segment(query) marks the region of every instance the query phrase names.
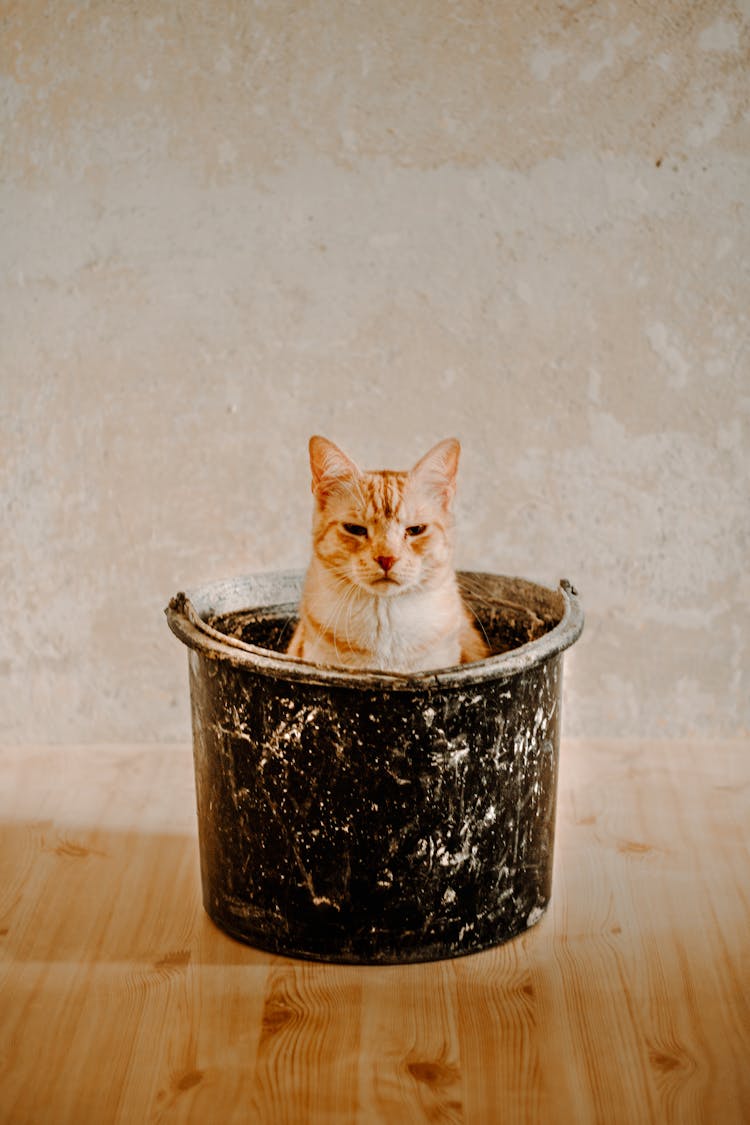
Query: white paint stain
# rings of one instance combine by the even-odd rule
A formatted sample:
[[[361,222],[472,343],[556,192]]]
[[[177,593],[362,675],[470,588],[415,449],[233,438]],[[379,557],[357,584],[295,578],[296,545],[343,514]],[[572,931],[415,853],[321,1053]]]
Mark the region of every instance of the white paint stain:
[[[600,370],[590,366],[588,374],[588,381],[587,394],[589,403],[597,406],[601,404],[602,376]]]
[[[698,42],[701,49],[707,51],[716,51],[737,50],[739,46],[739,34],[737,25],[725,19],[719,19],[701,32]]]
[[[534,926],[544,916],[544,909],[536,905],[530,912],[527,918],[527,926]]]
[[[687,361],[678,348],[667,326],[660,322],[654,322],[645,329],[648,341],[656,355],[663,361],[671,373],[667,383],[675,389],[682,389],[687,385],[690,368]]]
[[[603,53],[598,59],[592,60],[582,67],[579,73],[579,78],[584,82],[588,84],[594,81],[603,70],[611,68],[615,60],[614,43],[610,40],[605,43]]]
[[[333,902],[330,898],[312,893],[311,895],[311,899],[314,905],[318,906],[327,905],[339,910],[340,908],[338,904]]]
[[[530,59],[530,67],[532,75],[539,81],[547,81],[554,70],[566,62],[567,56],[565,52],[558,49],[541,47],[533,52]]]
[[[449,753],[448,762],[454,768],[458,766],[462,760],[468,756],[469,752],[469,746],[463,746]]]

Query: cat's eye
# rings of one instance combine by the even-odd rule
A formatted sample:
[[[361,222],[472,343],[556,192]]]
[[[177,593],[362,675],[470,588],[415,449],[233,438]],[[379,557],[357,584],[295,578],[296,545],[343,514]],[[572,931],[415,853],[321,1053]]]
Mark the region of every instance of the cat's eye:
[[[411,537],[415,537],[423,534],[426,529],[426,525],[413,525],[406,528],[406,535]]]
[[[348,523],[344,523],[343,526],[344,530],[349,534],[361,537],[366,537],[368,533],[365,526]]]

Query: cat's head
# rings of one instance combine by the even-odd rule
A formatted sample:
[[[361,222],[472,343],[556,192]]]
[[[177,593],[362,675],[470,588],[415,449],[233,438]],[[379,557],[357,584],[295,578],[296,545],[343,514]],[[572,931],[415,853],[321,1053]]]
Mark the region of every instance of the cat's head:
[[[310,439],[311,486],[316,500],[313,533],[313,553],[334,577],[379,596],[393,596],[417,588],[427,588],[444,580],[447,568],[452,568],[453,538],[452,504],[461,445],[456,439],[446,439],[435,446],[409,472],[363,471],[341,450],[326,438],[315,436]]]

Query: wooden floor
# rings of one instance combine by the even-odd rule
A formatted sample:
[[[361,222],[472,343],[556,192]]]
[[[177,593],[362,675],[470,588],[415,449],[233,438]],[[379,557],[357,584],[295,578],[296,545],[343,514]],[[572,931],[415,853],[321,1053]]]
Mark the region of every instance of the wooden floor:
[[[0,1122],[15,1125],[141,1125],[146,1122],[353,1123],[634,1123],[750,1123],[750,743],[568,743],[562,749],[553,905],[537,927],[502,948],[459,960],[416,966],[363,968],[305,963],[267,955],[229,939],[209,922],[200,905],[191,757],[188,747],[5,748],[0,758]]]

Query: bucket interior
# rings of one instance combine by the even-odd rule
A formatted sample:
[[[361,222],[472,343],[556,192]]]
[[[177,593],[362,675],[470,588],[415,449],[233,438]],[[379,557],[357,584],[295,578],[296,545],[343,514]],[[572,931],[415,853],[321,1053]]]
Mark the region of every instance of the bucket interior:
[[[540,638],[557,626],[564,616],[565,604],[559,590],[553,590],[522,579],[486,574],[459,572],[458,577],[462,594],[488,644],[492,655],[505,653]],[[202,620],[217,631],[251,645],[279,653],[285,653],[297,623],[298,603],[294,600],[276,604],[258,605],[222,611],[211,610],[201,614]]]

